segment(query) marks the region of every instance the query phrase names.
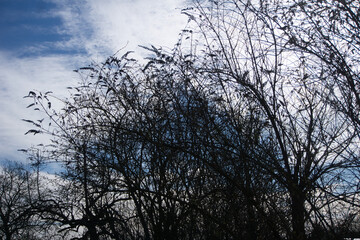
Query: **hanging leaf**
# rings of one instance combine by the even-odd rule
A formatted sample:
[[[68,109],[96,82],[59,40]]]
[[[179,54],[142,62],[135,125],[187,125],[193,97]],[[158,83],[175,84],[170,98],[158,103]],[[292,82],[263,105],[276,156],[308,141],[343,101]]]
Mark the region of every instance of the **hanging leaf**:
[[[25,108],[29,108],[35,105],[35,103],[33,103],[29,105]]]
[[[28,131],[24,134],[26,135],[30,133],[33,133],[35,135],[39,133],[41,133],[41,131],[39,130],[32,129]]]
[[[25,119],[20,119],[23,121],[31,123],[35,123],[31,120]]]

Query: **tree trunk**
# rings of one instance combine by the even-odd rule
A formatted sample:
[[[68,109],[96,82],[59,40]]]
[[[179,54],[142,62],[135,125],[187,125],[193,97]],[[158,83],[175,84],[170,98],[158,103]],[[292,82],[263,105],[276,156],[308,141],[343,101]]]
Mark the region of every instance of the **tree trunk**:
[[[304,240],[306,239],[305,228],[305,206],[304,208],[305,201],[305,197],[303,192],[297,189],[297,192],[296,190],[290,191],[291,205],[292,228],[292,234],[291,239],[294,240]]]
[[[88,236],[90,240],[99,240],[99,236],[98,236],[96,228],[94,224],[91,224],[87,226],[88,232]]]

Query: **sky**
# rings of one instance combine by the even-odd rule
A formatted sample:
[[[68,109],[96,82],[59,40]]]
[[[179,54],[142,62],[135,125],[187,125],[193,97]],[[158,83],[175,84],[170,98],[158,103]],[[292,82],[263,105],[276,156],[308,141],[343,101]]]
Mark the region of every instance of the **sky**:
[[[52,0],[0,0],[0,160],[21,161],[26,162],[27,156],[16,150],[27,148],[47,141],[47,137],[23,135],[31,126],[20,119],[34,119],[42,117],[37,113],[25,107],[32,103],[22,97],[32,90],[43,91],[51,91],[57,96],[65,98],[68,94],[66,87],[76,85],[79,79],[77,74],[73,70],[87,65],[93,62],[100,62],[119,50],[124,53],[129,50],[134,50],[137,55],[146,57],[146,52],[137,45],[149,46],[150,44],[171,49],[175,44],[182,29],[186,27],[187,17],[181,14],[181,9],[186,6],[184,0]]]

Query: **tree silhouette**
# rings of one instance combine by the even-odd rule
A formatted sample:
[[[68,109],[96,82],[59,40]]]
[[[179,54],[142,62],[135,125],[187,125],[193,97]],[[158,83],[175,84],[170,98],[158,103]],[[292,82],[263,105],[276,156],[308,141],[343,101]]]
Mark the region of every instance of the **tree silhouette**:
[[[352,1],[348,8],[340,1],[333,5],[334,9],[321,2],[286,2],[259,1],[254,3],[238,1],[195,2],[194,7],[182,10],[189,18],[189,29],[184,30],[178,44],[169,52],[153,47],[144,47],[151,55],[144,64],[132,58],[130,51],[121,56],[111,56],[104,63],[91,65],[77,70],[81,81],[78,86],[69,89],[71,96],[63,101],[63,110],[52,110],[52,93],[29,92],[28,97],[34,101],[28,107],[43,111],[48,120],[24,120],[35,126],[26,133],[37,134],[50,134],[53,143],[45,148],[46,159],[62,162],[64,170],[55,192],[39,199],[37,208],[42,219],[60,226],[59,232],[67,239],[75,233],[84,239],[303,239],[319,237],[338,238],[345,236],[344,228],[354,221],[353,213],[359,207],[356,182],[349,176],[358,171],[357,162],[358,133],[357,112],[356,36],[346,38],[344,32],[356,34],[354,13],[358,6]],[[338,207],[345,203],[349,208],[347,216],[338,214]],[[348,28],[338,31],[338,21],[346,21]],[[348,50],[343,50],[342,40],[350,46]]]

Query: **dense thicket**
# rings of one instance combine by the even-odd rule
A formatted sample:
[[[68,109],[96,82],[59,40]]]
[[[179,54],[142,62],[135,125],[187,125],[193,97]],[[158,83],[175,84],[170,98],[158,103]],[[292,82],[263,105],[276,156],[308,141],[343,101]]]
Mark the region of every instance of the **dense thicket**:
[[[44,160],[61,162],[64,170],[49,194],[39,193],[31,205],[38,218],[48,225],[55,225],[57,238],[107,239],[336,239],[353,236],[358,233],[358,142],[359,132],[358,113],[359,79],[358,75],[359,41],[359,4],[354,1],[260,1],[252,3],[232,0],[195,3],[193,7],[183,10],[189,17],[189,29],[184,30],[180,41],[170,53],[154,47],[146,47],[150,56],[143,65],[131,57],[131,52],[118,56],[109,57],[104,63],[91,65],[78,70],[81,81],[78,86],[70,89],[70,97],[62,101],[64,107],[59,112],[51,109],[51,93],[30,92],[29,97],[34,101],[31,107],[44,112],[50,122],[26,120],[36,126],[27,133],[43,133],[52,135],[52,144],[43,149]]]

